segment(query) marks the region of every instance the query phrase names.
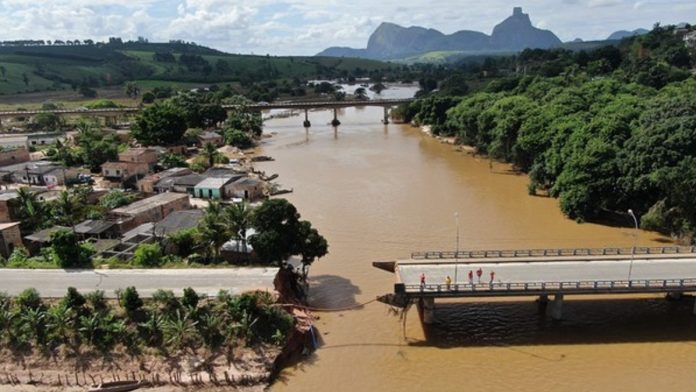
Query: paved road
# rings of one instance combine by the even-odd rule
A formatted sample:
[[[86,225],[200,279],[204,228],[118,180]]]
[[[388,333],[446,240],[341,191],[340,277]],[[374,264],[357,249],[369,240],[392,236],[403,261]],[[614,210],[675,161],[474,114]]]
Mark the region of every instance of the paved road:
[[[273,279],[277,271],[277,268],[231,268],[227,269],[179,269],[165,270],[159,269],[107,270],[44,270],[0,269],[0,290],[12,294],[16,294],[27,288],[35,288],[45,297],[63,297],[68,287],[72,286],[83,292],[103,289],[108,297],[115,297],[115,290],[134,285],[142,296],[147,297],[158,289],[169,289],[180,295],[184,287],[193,287],[199,294],[216,295],[221,288],[237,293],[253,289],[273,289]]]
[[[504,262],[500,263],[488,262],[465,264],[456,264],[452,259],[450,264],[445,260],[435,263],[408,260],[402,261],[397,264],[398,279],[407,285],[418,285],[421,273],[425,273],[427,284],[443,284],[448,274],[454,281],[455,273],[455,265],[457,265],[457,279],[459,283],[468,283],[468,272],[483,269],[482,282],[490,282],[490,271],[495,272],[495,282],[508,283],[563,282],[623,280],[627,279],[630,263],[629,259],[602,261],[555,261],[527,263],[523,262]],[[632,280],[695,279],[696,275],[696,254],[693,258],[683,258],[635,259],[632,270]]]

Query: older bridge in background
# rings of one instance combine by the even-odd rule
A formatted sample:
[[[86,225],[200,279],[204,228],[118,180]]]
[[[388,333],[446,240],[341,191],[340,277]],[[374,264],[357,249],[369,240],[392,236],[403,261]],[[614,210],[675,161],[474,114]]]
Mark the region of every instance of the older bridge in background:
[[[251,111],[261,111],[277,109],[296,110],[304,110],[305,116],[303,125],[307,127],[311,126],[308,116],[308,111],[312,109],[333,109],[334,113],[333,126],[341,125],[337,114],[338,109],[347,107],[370,106],[384,107],[384,116],[382,120],[386,125],[389,121],[388,114],[390,107],[412,102],[413,98],[406,99],[355,100],[333,101],[280,102],[244,105],[221,105],[225,110],[233,110],[242,108]],[[126,115],[136,114],[143,109],[139,107],[126,107],[122,108],[82,109],[81,108],[69,109],[41,110],[0,111],[0,119],[9,118],[31,117],[40,114],[54,114],[62,116],[93,116],[111,118]]]
[[[507,250],[451,252],[425,252],[413,253],[411,259],[388,262],[374,262],[375,267],[395,273],[396,281],[393,294],[388,296],[391,303],[404,305],[413,302],[417,302],[425,324],[434,322],[435,298],[506,297],[537,296],[541,306],[546,306],[549,294],[554,296],[550,309],[553,320],[562,318],[563,295],[621,294],[664,293],[676,299],[686,292],[696,292],[696,247],[668,247],[642,248],[565,249]]]

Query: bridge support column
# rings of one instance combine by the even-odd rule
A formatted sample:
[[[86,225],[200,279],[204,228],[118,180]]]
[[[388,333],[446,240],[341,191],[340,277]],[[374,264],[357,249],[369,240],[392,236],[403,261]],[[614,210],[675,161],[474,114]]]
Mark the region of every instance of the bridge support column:
[[[384,125],[389,124],[389,108],[385,106],[383,109],[384,109],[384,116],[382,121]]]
[[[542,313],[546,310],[548,303],[548,296],[547,294],[543,294],[539,296],[540,297],[536,300],[540,313]]]
[[[435,303],[434,298],[421,298],[419,304],[421,308],[422,318],[424,324],[430,324],[434,323],[435,314],[435,310],[434,303]]]
[[[692,310],[693,315],[696,315],[696,297],[694,300],[694,304],[693,311]]]
[[[305,117],[303,124],[304,127],[307,128],[311,127],[311,124],[308,118],[308,109],[304,109]]]
[[[666,296],[666,299],[672,301],[678,301],[682,299],[683,292],[668,292]]]
[[[555,294],[550,308],[551,318],[554,320],[560,320],[562,319],[562,315],[563,295],[561,294]]]
[[[335,127],[339,126],[341,124],[337,117],[337,108],[334,108],[333,110],[334,116],[333,121],[332,119],[331,125]]]

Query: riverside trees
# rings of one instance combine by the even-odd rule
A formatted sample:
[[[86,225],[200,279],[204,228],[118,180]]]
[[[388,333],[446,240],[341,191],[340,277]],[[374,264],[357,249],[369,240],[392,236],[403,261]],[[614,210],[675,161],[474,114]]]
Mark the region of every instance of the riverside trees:
[[[530,75],[493,79],[485,89],[462,98],[436,95],[415,102],[398,111],[405,120],[432,125],[433,133],[457,137],[459,142],[475,146],[478,152],[509,162],[530,176],[529,193],[541,192],[560,199],[560,207],[567,216],[580,220],[602,220],[616,212],[623,213],[630,208],[641,216],[641,224],[645,228],[693,239],[696,233],[696,208],[693,203],[696,175],[696,80],[689,76],[688,68],[696,64],[696,53],[689,54],[683,43],[675,37],[671,29],[658,27],[648,35],[623,42],[619,48],[602,48],[593,52],[574,54],[556,50],[525,51],[515,58],[518,67],[524,65]],[[498,59],[501,64],[511,59]]]

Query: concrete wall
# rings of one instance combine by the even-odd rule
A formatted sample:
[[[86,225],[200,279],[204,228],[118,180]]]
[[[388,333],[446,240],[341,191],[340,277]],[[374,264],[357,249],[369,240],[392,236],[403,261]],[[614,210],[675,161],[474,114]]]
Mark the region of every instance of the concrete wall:
[[[23,246],[19,225],[15,225],[4,230],[0,234],[0,254],[7,259],[15,248]]]

